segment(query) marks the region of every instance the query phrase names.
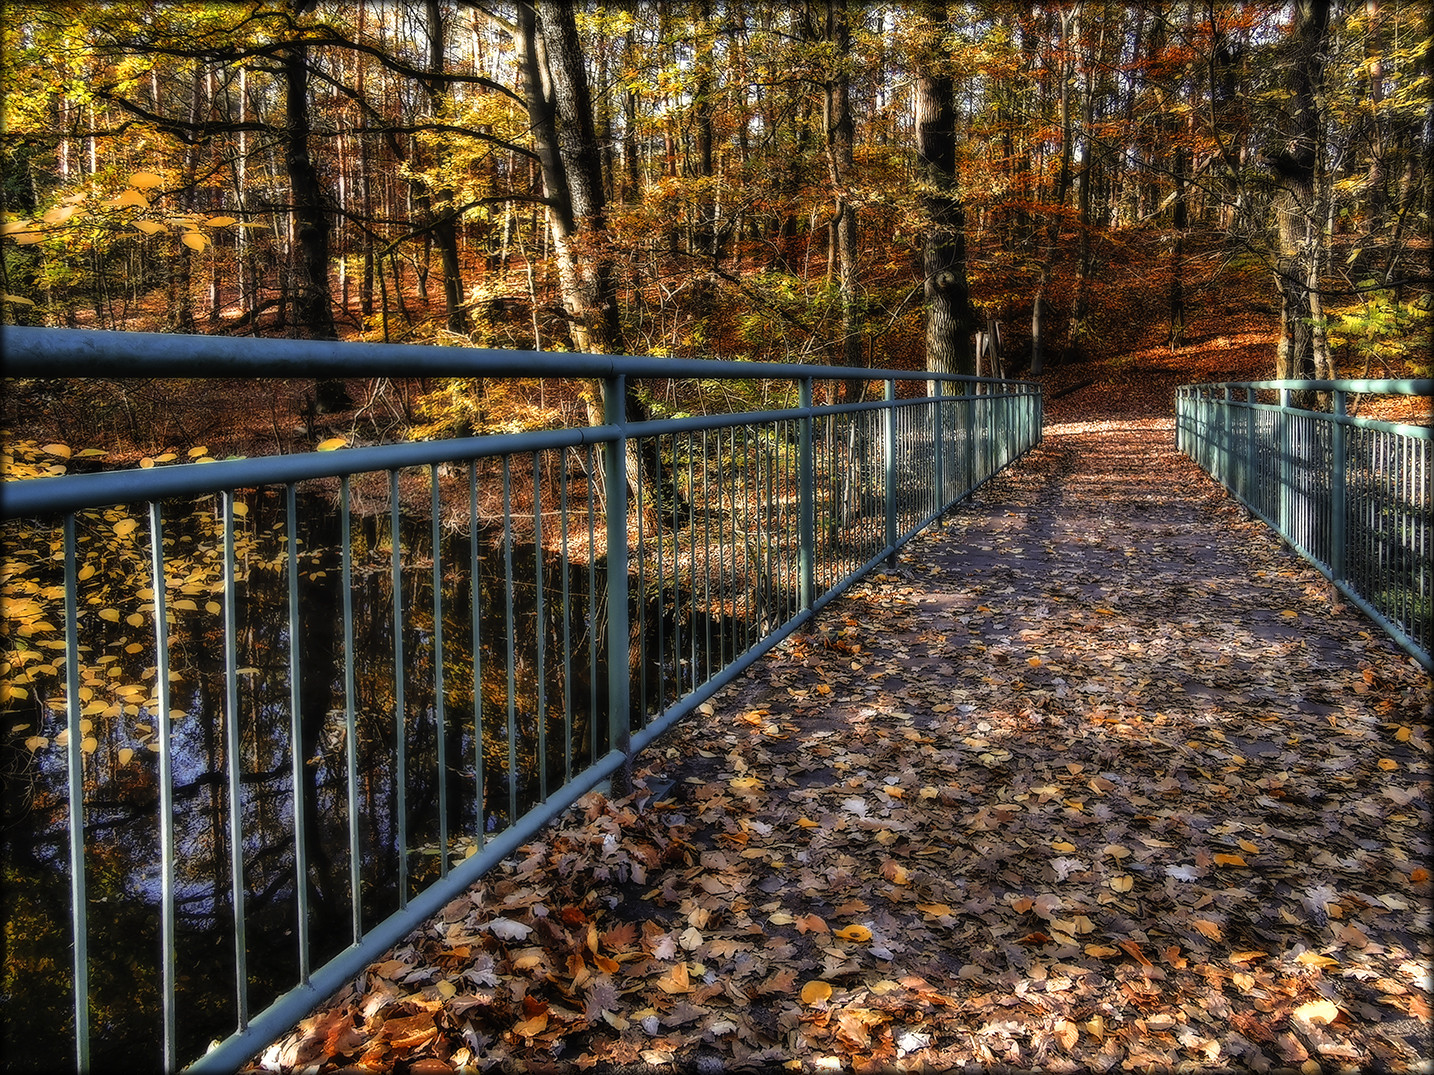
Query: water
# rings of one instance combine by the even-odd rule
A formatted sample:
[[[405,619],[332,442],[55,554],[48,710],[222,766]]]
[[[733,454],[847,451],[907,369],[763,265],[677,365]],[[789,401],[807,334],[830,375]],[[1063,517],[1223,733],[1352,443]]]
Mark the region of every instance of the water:
[[[235,626],[249,1011],[256,1012],[297,981],[298,918],[293,817],[296,792],[305,815],[311,965],[318,966],[352,941],[350,792],[355,800],[361,889],[358,913],[365,930],[397,909],[400,869],[411,894],[438,871],[440,783],[445,789],[451,860],[468,853],[478,832],[495,832],[606,749],[605,572],[585,555],[535,549],[532,532],[493,530],[446,529],[438,541],[441,603],[435,617],[432,532],[428,519],[400,522],[399,618],[395,628],[391,517],[380,510],[354,516],[350,538],[353,659],[346,665],[341,534],[330,491],[305,494],[299,506],[299,787],[291,763],[290,623],[283,499],[279,492],[249,495],[235,542],[240,576]],[[132,1067],[137,1056],[157,1058],[161,1030],[160,851],[157,680],[146,552],[112,536],[127,528],[123,513],[95,512],[79,520],[81,558],[101,556],[98,572],[81,584],[81,696],[86,705],[85,825],[94,1067]],[[65,750],[54,742],[65,726],[62,607],[55,603],[51,536],[17,528],[5,535],[13,580],[33,580],[46,609],[37,631],[6,636],[6,657],[29,693],[6,703],[4,865],[5,960],[3,1053],[7,1068],[45,1071],[73,1061]],[[222,537],[213,503],[166,532],[167,602],[176,619],[170,635],[178,1022],[181,1063],[236,1027],[228,794]],[[674,584],[629,611],[649,709],[690,689],[704,659],[685,638],[747,634],[737,619],[702,620]],[[345,682],[352,676],[357,780],[349,789]],[[585,547],[588,520],[574,513],[569,548]],[[474,647],[474,553],[478,558],[478,645]],[[439,627],[443,650],[441,698],[434,685]],[[398,854],[400,807],[406,812],[407,856]],[[475,679],[483,749],[475,738]]]

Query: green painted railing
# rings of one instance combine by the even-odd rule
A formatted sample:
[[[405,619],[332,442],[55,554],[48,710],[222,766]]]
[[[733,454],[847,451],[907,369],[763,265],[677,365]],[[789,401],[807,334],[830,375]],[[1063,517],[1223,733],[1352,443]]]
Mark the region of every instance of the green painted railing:
[[[1434,380],[1263,381],[1182,386],[1177,393],[1177,445],[1326,576],[1356,605],[1429,669],[1434,635],[1434,524],[1431,520],[1431,429],[1427,426],[1378,421],[1348,414],[1351,395],[1413,396],[1427,415]],[[1331,410],[1312,410],[1294,400],[1327,398]]]
[[[1040,441],[1043,399],[1036,384],[894,371],[313,342],[5,328],[3,342],[7,377],[578,377],[602,381],[605,425],[5,482],[0,505],[6,536],[41,527],[55,550],[34,562],[23,632],[5,638],[11,668],[22,672],[37,759],[53,759],[53,781],[28,804],[48,870],[67,879],[76,1065],[232,1070],[262,1049],[588,791],[628,770],[635,755],[925,526]],[[630,424],[621,403],[629,379],[769,379],[797,386],[797,407]],[[93,823],[113,810],[117,773],[157,799],[147,822],[126,818],[125,841],[151,850],[145,869],[102,898],[89,884],[97,852],[107,850]],[[155,919],[153,952],[115,968],[118,953],[89,942],[100,921],[111,938],[117,901]],[[92,1020],[94,979],[130,979],[140,1041]],[[814,384],[878,382],[883,399],[816,406]],[[196,958],[184,947],[198,917],[228,938]],[[116,585],[106,558],[118,548],[135,577]]]

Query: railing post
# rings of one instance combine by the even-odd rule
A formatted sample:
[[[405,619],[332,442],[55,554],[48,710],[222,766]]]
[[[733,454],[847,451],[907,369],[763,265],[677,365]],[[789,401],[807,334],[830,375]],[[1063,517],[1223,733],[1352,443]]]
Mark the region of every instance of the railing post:
[[[811,411],[813,396],[813,383],[811,378],[801,378],[799,392],[799,404],[803,411],[800,429],[799,454],[799,544],[800,606],[803,611],[811,609],[815,601],[815,522],[814,499],[813,426]]]
[[[1237,482],[1233,456],[1233,422],[1232,389],[1227,383],[1223,388],[1220,458],[1221,476],[1222,482],[1228,490],[1235,488]]]
[[[1252,387],[1246,387],[1247,418],[1246,470],[1247,478],[1244,499],[1247,506],[1253,505],[1258,485],[1258,479],[1256,474],[1258,445],[1257,434],[1258,414],[1257,405],[1257,390]]]
[[[944,392],[944,381],[938,378],[933,381],[933,393],[934,397],[932,429],[934,461],[934,478],[936,491],[935,502],[935,509],[938,514],[944,512],[946,505],[946,496],[943,461],[944,445],[942,418],[942,399]]]
[[[884,453],[885,475],[885,539],[887,548],[891,550],[887,559],[888,564],[894,566],[897,560],[897,555],[895,550],[897,530],[896,476],[896,435],[897,431],[895,383],[894,379],[886,379],[884,397],[887,405],[885,411],[885,449]]]
[[[627,764],[612,777],[614,795],[626,794],[631,775],[630,661],[627,522],[628,510],[627,441],[625,402],[625,375],[605,377],[603,384],[604,421],[619,429],[619,437],[607,443],[604,458],[604,479],[606,494],[606,528],[608,713],[609,747],[627,756]]]
[[[1342,388],[1336,387],[1334,391],[1330,489],[1330,559],[1329,568],[1332,581],[1337,583],[1346,579],[1346,428],[1344,420],[1347,413],[1347,396]]]
[[[1289,388],[1282,386],[1279,390],[1280,409],[1279,414],[1279,452],[1280,470],[1278,514],[1279,530],[1282,536],[1289,538],[1292,507],[1293,468],[1291,423],[1289,411],[1291,394]]]

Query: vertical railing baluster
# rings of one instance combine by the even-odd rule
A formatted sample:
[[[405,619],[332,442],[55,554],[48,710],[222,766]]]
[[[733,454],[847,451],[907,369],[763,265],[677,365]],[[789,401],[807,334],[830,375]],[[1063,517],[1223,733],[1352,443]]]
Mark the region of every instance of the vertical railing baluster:
[[[599,711],[598,698],[598,638],[596,597],[597,591],[597,576],[595,479],[597,468],[594,446],[589,442],[585,447],[585,471],[587,478],[588,561],[589,576],[588,595],[589,681],[589,765],[598,759],[599,745],[597,715]]]
[[[80,694],[77,576],[75,517],[72,512],[65,515],[63,534],[64,558],[65,669],[66,675],[68,833],[70,845],[70,873],[74,1033],[77,1072],[85,1073],[90,1069],[90,1047],[87,890],[85,856],[82,701]]]
[[[310,975],[309,904],[304,792],[303,719],[300,640],[303,630],[299,597],[297,509],[296,486],[290,482],[285,488],[286,565],[287,569],[290,709],[290,754],[293,803],[295,893],[296,903],[296,935],[300,984],[308,984]],[[162,664],[159,672],[162,684],[167,676]]]
[[[563,652],[564,768],[564,784],[570,782],[573,774],[573,719],[571,617],[571,589],[569,543],[569,482],[567,449],[561,449],[558,454],[559,469],[560,531],[562,581],[561,591]]]
[[[176,999],[177,965],[174,877],[175,867],[173,755],[167,605],[161,502],[152,500],[149,505],[151,552],[151,585],[154,595],[154,612],[158,746],[158,781],[161,888],[160,899],[161,925],[161,1047],[164,1071],[172,1071],[181,1066],[177,1053],[177,1010]],[[307,982],[307,962],[301,947],[301,973]],[[302,841],[296,838],[296,854],[302,854]],[[291,647],[294,638],[291,627]]]
[[[481,633],[482,579],[479,551],[478,472],[479,461],[475,459],[469,461],[470,602],[474,746],[475,796],[475,845],[480,848],[486,843],[486,797]]]
[[[534,632],[535,652],[537,745],[536,755],[539,802],[546,802],[548,794],[546,655],[546,632],[544,586],[544,554],[542,517],[540,453],[534,451],[532,480],[535,610],[535,628]]]
[[[234,929],[235,979],[237,1022],[242,1031],[248,1024],[248,989],[242,813],[242,770],[240,762],[241,739],[239,725],[238,669],[237,588],[234,537],[236,509],[236,492],[231,490],[223,493],[223,589],[226,762],[226,774],[228,797],[231,886],[231,905]]]
[[[401,509],[398,470],[389,470],[390,526],[390,555],[392,638],[394,663],[395,751],[393,764],[395,788],[395,842],[398,859],[397,869],[398,904],[401,909],[407,906],[409,887],[407,801],[407,723],[402,568]]]
[[[800,422],[798,476],[799,518],[799,598],[801,611],[810,611],[815,601],[815,519],[814,502],[813,419],[811,412],[813,404],[813,381],[810,377],[801,379],[799,393],[799,405],[803,412]]]
[[[649,692],[646,655],[647,621],[647,557],[645,520],[646,514],[646,491],[644,479],[645,467],[639,462],[634,480],[634,499],[636,506],[637,635],[638,697],[636,707],[639,726],[646,723]],[[636,456],[640,460],[644,445],[643,440],[634,440],[633,445]]]
[[[607,443],[604,473],[607,496],[608,638],[608,699],[609,749],[622,753],[628,759],[624,769],[614,777],[614,789],[625,794],[630,785],[630,640],[629,636],[627,447],[628,441],[625,402],[626,377],[617,375],[605,378],[603,384],[604,419],[606,424],[617,427],[617,438]]]
[[[363,937],[362,896],[362,861],[360,845],[358,765],[356,654],[354,632],[352,560],[351,484],[349,475],[342,475],[340,489],[342,606],[344,626],[344,706],[351,914],[353,942],[358,944]]]
[[[507,825],[511,826],[518,817],[517,725],[516,703],[515,630],[515,601],[513,557],[514,538],[512,520],[511,477],[511,457],[505,454],[502,458],[503,547],[505,582],[505,633],[506,667],[508,809]]]
[[[442,547],[440,482],[437,464],[429,464],[432,559],[432,576],[434,712],[437,773],[439,877],[447,876],[450,849],[448,828],[447,749],[444,662],[444,647],[441,551]]]
[[[889,378],[884,381],[884,398],[886,406],[882,412],[885,442],[883,455],[885,491],[885,536],[886,548],[891,550],[886,563],[894,567],[897,561],[896,547],[897,523],[896,458],[897,416],[896,409],[895,380]]]

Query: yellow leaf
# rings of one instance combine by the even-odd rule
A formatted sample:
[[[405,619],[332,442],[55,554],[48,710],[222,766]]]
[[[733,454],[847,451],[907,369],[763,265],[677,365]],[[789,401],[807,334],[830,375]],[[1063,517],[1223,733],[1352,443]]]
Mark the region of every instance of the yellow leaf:
[[[248,514],[248,505],[242,502],[235,502],[232,509],[233,513],[236,517],[242,517]]]
[[[238,222],[237,219],[231,216],[214,216],[209,218],[206,223],[212,227],[226,227]]]
[[[25,743],[26,748],[32,752],[38,749],[48,746],[51,740],[44,736],[34,735],[26,738]]]
[[[141,459],[139,465],[143,469],[149,469],[155,467],[155,459],[146,456]]]
[[[455,995],[457,991],[457,986],[450,980],[441,980],[436,985],[436,991],[445,999],[449,999]]]
[[[32,222],[25,220],[15,220],[6,222],[0,225],[0,235],[9,235],[24,231],[28,229],[32,226]]]
[[[167,452],[155,457],[155,462],[159,463],[170,462],[177,458],[176,452]]]
[[[72,455],[72,449],[66,445],[58,443],[53,443],[44,446],[41,450],[60,459],[68,460]]]
[[[188,450],[187,455],[189,458],[193,458],[207,454],[208,450],[206,446],[201,445]]]
[[[58,206],[51,209],[44,214],[42,219],[45,223],[52,224],[57,224],[65,222],[73,215],[76,210],[74,206]]]
[[[205,611],[212,615],[218,615],[222,610],[222,606],[217,602],[211,600],[205,604]]]
[[[1131,890],[1133,886],[1133,878],[1129,875],[1117,875],[1111,879],[1110,886],[1114,891],[1121,892],[1127,892]]]
[[[1296,618],[1298,615],[1297,611],[1290,609],[1285,609],[1281,611],[1281,616],[1287,618]]]
[[[186,231],[181,236],[181,242],[189,248],[198,252],[204,251],[210,243],[207,237],[201,233],[196,231]]]
[[[108,622],[119,622],[120,618],[120,614],[118,610],[111,608],[106,608],[101,610],[98,614],[100,618]]]
[[[1239,839],[1238,844],[1241,849],[1249,853],[1258,853],[1260,849],[1258,845],[1246,839]]]
[[[950,905],[943,903],[933,903],[929,904],[917,904],[917,909],[928,915],[935,917],[950,915],[954,915],[954,910]]]
[[[136,206],[145,209],[149,208],[149,201],[136,189],[127,189],[110,201],[111,207],[122,208],[130,206]]]
[[[548,1024],[549,1014],[545,1011],[531,1018],[515,1023],[512,1028],[514,1032],[525,1037],[533,1037],[545,1030]]]
[[[1077,851],[1077,846],[1067,841],[1054,841],[1051,846],[1055,850],[1065,853],[1069,853]]]
[[[6,293],[0,296],[0,301],[15,303],[31,306],[35,305],[34,301],[28,298]]]
[[[1399,768],[1398,762],[1389,758],[1381,758],[1378,762],[1378,767],[1385,771],[1391,771]]]
[[[1401,742],[1406,742],[1410,740],[1412,733],[1410,726],[1400,726],[1396,734],[1396,739]]]
[[[1240,854],[1216,853],[1214,856],[1214,860],[1217,865],[1247,866],[1246,860]]]
[[[82,740],[81,749],[84,753],[89,754],[93,753],[97,749],[98,741],[94,736],[87,736]]]
[[[1331,1001],[1322,998],[1298,1006],[1293,1013],[1297,1018],[1309,1023],[1332,1023],[1339,1015],[1339,1008]]]
[[[835,935],[847,940],[862,942],[869,940],[872,934],[870,929],[860,924],[853,924],[834,931]]]
[[[804,816],[798,818],[797,823],[799,827],[810,829],[820,827],[819,823]]]
[[[1106,958],[1118,954],[1118,949],[1107,945],[1095,944],[1090,944],[1085,946],[1084,950],[1087,955],[1097,958]]]
[[[151,236],[168,230],[165,224],[149,220],[138,220],[133,222],[133,226],[147,236]]]
[[[1037,667],[1042,664],[1042,659],[1038,656],[1033,656],[1027,659],[1028,666]]]
[[[128,182],[131,187],[142,189],[150,189],[162,185],[163,181],[161,177],[153,173],[141,171],[130,176]]]
[[[730,786],[735,790],[741,792],[745,792],[757,790],[761,787],[761,783],[758,778],[751,776],[735,778],[730,781]]]
[[[320,442],[316,447],[316,451],[330,451],[347,446],[347,439],[343,437],[333,437]]]
[[[1300,954],[1296,961],[1302,964],[1324,968],[1338,965],[1338,961],[1328,956],[1309,951]]]
[[[812,980],[805,984],[801,990],[800,997],[803,1004],[809,1005],[829,999],[833,992],[831,985],[819,980]]]
[[[117,753],[117,761],[119,765],[124,766],[129,764],[133,757],[135,752],[132,748],[126,747],[120,749]]]

